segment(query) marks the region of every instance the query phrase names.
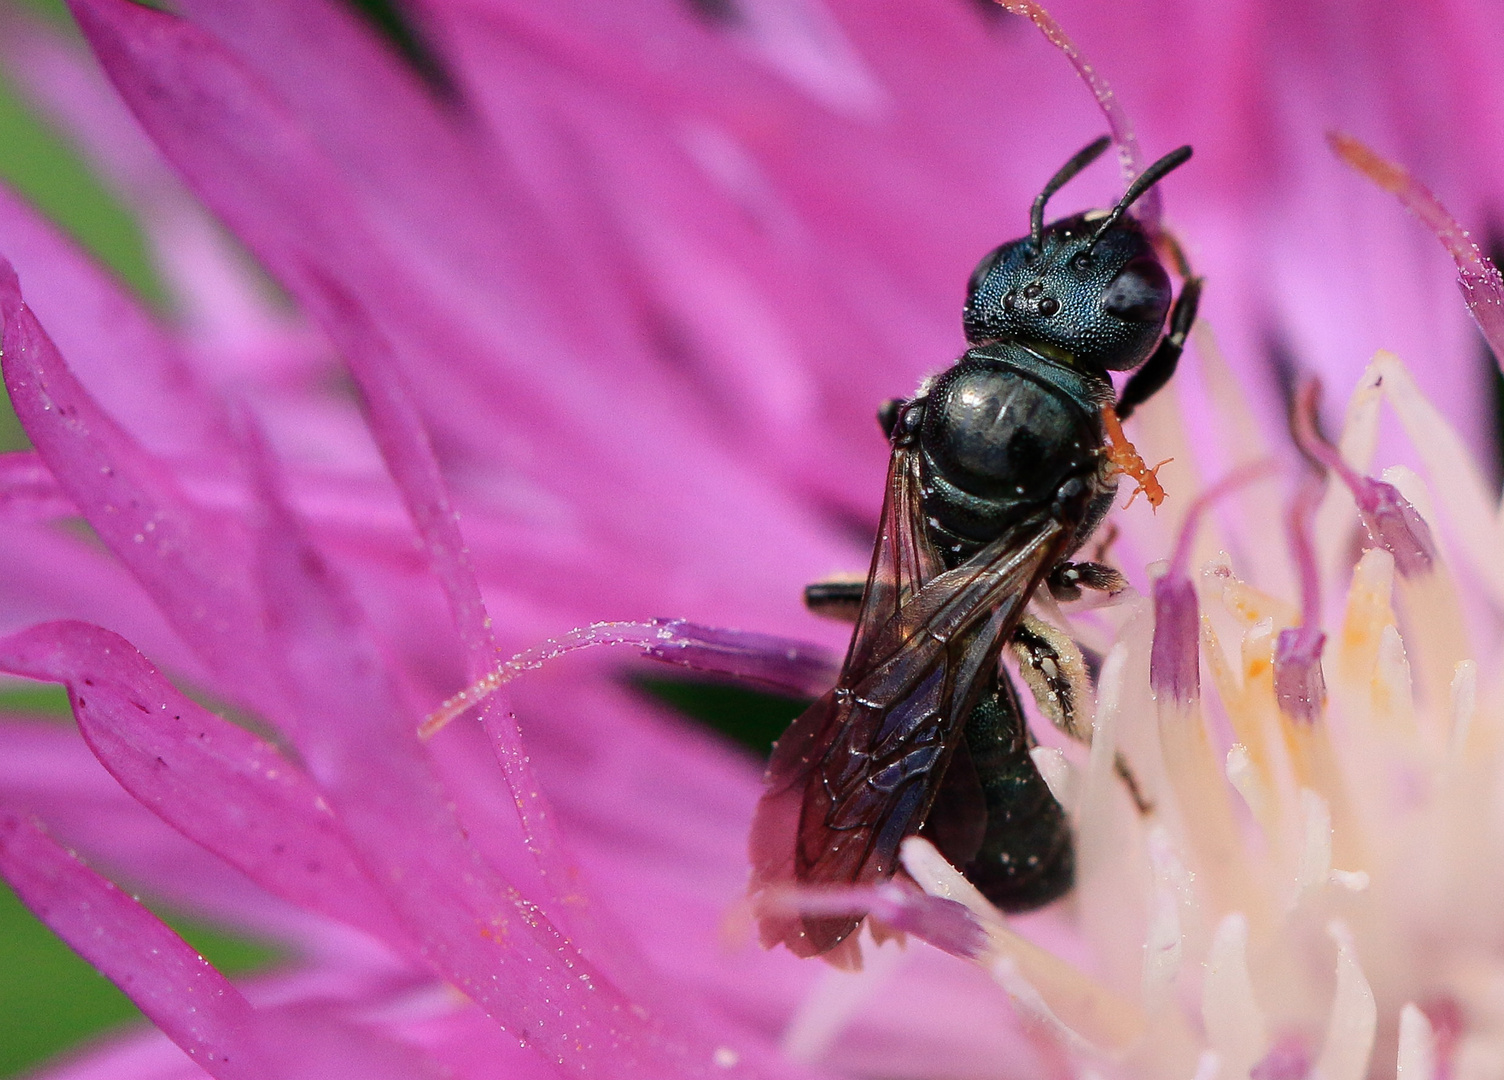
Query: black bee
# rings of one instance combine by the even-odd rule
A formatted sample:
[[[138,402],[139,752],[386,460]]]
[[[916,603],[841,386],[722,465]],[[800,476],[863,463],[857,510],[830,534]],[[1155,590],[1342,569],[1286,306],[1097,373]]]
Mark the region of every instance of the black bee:
[[[1031,207],[1030,233],[987,254],[971,277],[963,318],[969,350],[909,400],[888,403],[878,418],[893,445],[886,494],[869,574],[861,593],[839,584],[810,587],[811,606],[854,606],[856,626],[838,683],[796,720],[775,747],[752,828],[753,888],[872,884],[893,876],[902,839],[923,833],[997,906],[1012,911],[1032,909],[1062,896],[1074,882],[1074,854],[1065,813],[1034,766],[1019,697],[999,659],[1005,645],[1051,647],[1024,609],[1043,582],[1064,599],[1085,587],[1121,588],[1121,577],[1104,565],[1066,562],[1092,534],[1112,505],[1121,463],[1107,448],[1117,422],[1162,387],[1173,373],[1196,312],[1201,280],[1188,277],[1172,307],[1172,286],[1150,233],[1125,212],[1145,191],[1192,156],[1184,146],[1146,168],[1112,210],[1087,212],[1043,226],[1048,198],[1108,148],[1105,136],[1079,152],[1048,182]],[[860,926],[861,915],[768,915],[761,922],[764,944],[784,943],[802,957],[828,953]],[[1116,400],[1108,373],[1139,367]]]

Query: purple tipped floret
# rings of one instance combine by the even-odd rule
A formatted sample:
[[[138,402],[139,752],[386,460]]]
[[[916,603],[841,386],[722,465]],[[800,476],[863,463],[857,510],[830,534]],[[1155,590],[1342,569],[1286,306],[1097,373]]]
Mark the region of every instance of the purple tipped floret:
[[[1403,168],[1383,158],[1359,140],[1349,135],[1329,131],[1328,142],[1338,157],[1379,186],[1392,194],[1434,234],[1453,259],[1458,272],[1458,284],[1463,300],[1499,364],[1504,367],[1504,276],[1469,237],[1465,229],[1428,188],[1418,182]]]
[[[1429,526],[1393,485],[1366,476],[1351,467],[1321,431],[1317,419],[1321,393],[1320,381],[1310,377],[1298,389],[1292,412],[1292,429],[1299,447],[1317,466],[1333,472],[1350,490],[1371,546],[1381,547],[1394,557],[1396,569],[1402,576],[1409,577],[1430,571],[1435,559],[1436,549]]]
[[[1207,510],[1219,500],[1246,484],[1270,474],[1273,463],[1263,460],[1237,468],[1199,495],[1187,511],[1168,569],[1154,584],[1155,630],[1151,653],[1150,684],[1158,699],[1188,705],[1199,699],[1199,604],[1187,570],[1196,529]]]
[[[1304,625],[1282,631],[1277,639],[1274,664],[1275,695],[1280,710],[1286,717],[1309,724],[1316,723],[1321,717],[1326,703],[1326,689],[1321,660],[1326,635],[1314,626]]]
[[[1189,579],[1172,571],[1155,582],[1153,591],[1155,620],[1154,638],[1151,649],[1150,680],[1155,697],[1162,701],[1169,700],[1181,705],[1190,705],[1199,699],[1199,606],[1194,587]]]
[[[817,696],[833,685],[839,673],[840,659],[821,646],[766,634],[712,627],[677,619],[655,621],[659,633],[642,645],[642,654],[665,663],[761,684],[800,696]]]

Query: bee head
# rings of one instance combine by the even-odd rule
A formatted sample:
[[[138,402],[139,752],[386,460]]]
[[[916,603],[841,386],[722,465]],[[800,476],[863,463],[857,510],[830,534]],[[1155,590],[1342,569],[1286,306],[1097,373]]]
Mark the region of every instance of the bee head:
[[[1146,169],[1112,210],[1091,211],[1043,226],[1044,205],[1051,194],[1104,151],[1110,140],[1106,136],[1082,150],[1048,183],[1032,207],[1030,235],[1003,245],[983,258],[970,279],[964,317],[965,336],[973,346],[1006,339],[1043,347],[1053,353],[1066,353],[1081,367],[1100,370],[1129,370],[1145,360],[1157,342],[1173,297],[1170,280],[1144,227],[1125,213],[1129,206],[1163,176],[1191,157],[1189,146],[1170,153]]]

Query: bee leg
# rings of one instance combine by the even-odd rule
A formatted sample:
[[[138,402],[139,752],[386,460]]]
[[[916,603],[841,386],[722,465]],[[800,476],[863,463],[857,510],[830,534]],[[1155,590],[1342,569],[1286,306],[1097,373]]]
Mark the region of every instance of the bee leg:
[[[1091,691],[1094,682],[1088,661],[1081,649],[1067,634],[1031,615],[1025,615],[1009,642],[1018,661],[1020,673],[1041,711],[1056,728],[1074,740],[1089,744],[1091,735],[1080,720],[1080,704]],[[1140,814],[1145,815],[1153,811],[1153,803],[1146,798],[1125,757],[1119,752],[1115,758],[1114,767]]]
[[[1109,553],[1119,536],[1120,532],[1117,522],[1108,522],[1093,546],[1091,561],[1099,563],[1105,563]]]
[[[1057,729],[1076,741],[1088,743],[1091,735],[1079,722],[1080,703],[1088,699],[1092,686],[1082,651],[1069,636],[1035,616],[1026,614],[1012,635],[1009,644],[1018,662],[1020,674],[1042,713]]]
[[[1073,844],[1067,816],[1036,767],[1030,752],[1033,744],[1017,694],[1007,674],[1000,669],[998,678],[975,705],[964,726],[964,742],[980,785],[987,822],[976,857],[964,867],[965,876],[993,903],[1006,912],[1029,911],[1061,897],[1073,886],[1075,868]]]
[[[1053,569],[1046,580],[1050,594],[1058,601],[1065,602],[1079,599],[1083,588],[1113,595],[1128,587],[1127,579],[1115,568],[1099,562],[1062,562]]]
[[[1203,278],[1190,278],[1183,286],[1171,312],[1168,331],[1148,360],[1130,377],[1115,407],[1119,420],[1127,419],[1137,406],[1145,402],[1163,387],[1173,375],[1183,350],[1185,340],[1195,320]]]
[[[806,608],[812,613],[820,616],[854,624],[858,620],[865,582],[857,579],[836,578],[810,584],[805,587],[803,597]]]

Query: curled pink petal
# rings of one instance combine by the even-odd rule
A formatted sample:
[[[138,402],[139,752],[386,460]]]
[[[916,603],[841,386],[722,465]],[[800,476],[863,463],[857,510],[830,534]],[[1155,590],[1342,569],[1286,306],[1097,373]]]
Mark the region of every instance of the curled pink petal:
[[[14,271],[0,259],[0,314],[4,317],[2,372],[13,405],[40,458],[107,547],[128,567],[182,636],[236,691],[255,703],[268,701],[261,652],[259,607],[239,570],[249,561],[245,537],[231,520],[208,513],[185,499],[170,469],[143,448],[102,409],[75,378],[60,353],[24,303]]]
[[[0,640],[0,669],[27,677],[60,681],[67,686],[79,727],[97,757],[132,795],[181,832],[240,869],[261,886],[295,904],[350,923],[396,944],[404,939],[387,906],[354,859],[314,784],[301,768],[259,738],[180,695],[124,638],[83,623],[54,623]]]
[[[202,957],[146,909],[64,851],[34,823],[0,810],[0,872],[37,916],[127,994],[150,1019],[216,1080],[263,1080],[294,1075],[276,1067],[257,1038],[254,1010],[239,992]]]

